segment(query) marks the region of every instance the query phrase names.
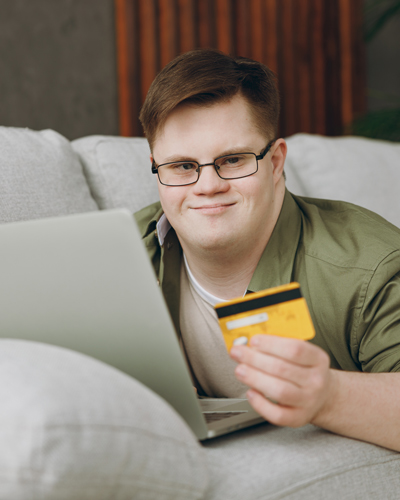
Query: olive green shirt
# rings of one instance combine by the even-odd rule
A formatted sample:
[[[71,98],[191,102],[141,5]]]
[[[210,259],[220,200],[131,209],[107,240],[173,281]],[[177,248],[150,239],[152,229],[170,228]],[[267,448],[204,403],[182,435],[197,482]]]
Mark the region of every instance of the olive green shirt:
[[[307,301],[317,334],[312,342],[321,347],[330,355],[332,367],[352,371],[381,372],[400,371],[400,230],[379,216],[363,208],[344,202],[298,197],[286,191],[283,205],[277,223],[249,284],[248,291],[254,292],[294,281],[300,282],[302,292]],[[156,224],[163,212],[159,203],[155,203],[135,214],[144,241],[176,328],[179,335],[180,271],[182,252],[175,230],[169,229],[161,249],[156,232]]]

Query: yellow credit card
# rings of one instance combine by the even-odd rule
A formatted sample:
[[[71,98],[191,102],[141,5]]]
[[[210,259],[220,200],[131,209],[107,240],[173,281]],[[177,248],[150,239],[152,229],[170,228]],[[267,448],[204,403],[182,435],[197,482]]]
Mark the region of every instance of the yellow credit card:
[[[315,337],[315,331],[306,301],[301,293],[299,284],[295,282],[289,284],[276,287],[250,294],[215,305],[215,308],[228,352],[235,345],[245,345],[249,343],[251,337],[258,334],[266,334],[307,340]]]

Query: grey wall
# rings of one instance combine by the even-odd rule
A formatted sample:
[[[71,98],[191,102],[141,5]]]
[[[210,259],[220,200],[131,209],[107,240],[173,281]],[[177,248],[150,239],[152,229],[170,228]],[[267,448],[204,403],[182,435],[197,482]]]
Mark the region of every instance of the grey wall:
[[[27,127],[35,129],[53,128],[70,139],[92,134],[118,134],[116,61],[115,54],[115,37],[113,0],[0,0],[0,125]]]

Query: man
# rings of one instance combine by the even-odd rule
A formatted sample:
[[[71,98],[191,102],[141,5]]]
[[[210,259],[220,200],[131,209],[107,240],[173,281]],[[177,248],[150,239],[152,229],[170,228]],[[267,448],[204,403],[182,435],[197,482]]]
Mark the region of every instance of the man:
[[[400,370],[400,231],[373,213],[350,204],[300,198],[285,190],[284,165],[287,147],[284,139],[276,139],[279,110],[279,100],[273,73],[263,65],[247,59],[230,57],[213,50],[200,50],[181,55],[163,69],[151,86],[140,116],[150,147],[153,172],[157,175],[161,203],[146,208],[137,214],[137,220],[190,366],[194,382],[200,394],[217,397],[238,397],[246,394],[252,406],[270,423],[295,427],[310,423],[343,435],[367,441],[400,451],[400,374],[393,373]],[[250,346],[236,346],[227,354],[212,305],[218,302],[292,281],[299,281],[316,328],[316,337],[310,342],[264,335],[253,336]]]

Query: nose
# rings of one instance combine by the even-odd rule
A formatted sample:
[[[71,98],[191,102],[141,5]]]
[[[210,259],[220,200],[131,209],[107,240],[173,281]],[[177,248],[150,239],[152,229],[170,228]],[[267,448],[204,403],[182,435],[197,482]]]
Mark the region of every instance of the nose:
[[[223,192],[229,190],[229,182],[226,180],[220,178],[217,173],[215,167],[213,163],[205,164],[200,166],[200,173],[199,178],[196,184],[194,184],[194,193],[199,194],[211,195],[219,192]]]

